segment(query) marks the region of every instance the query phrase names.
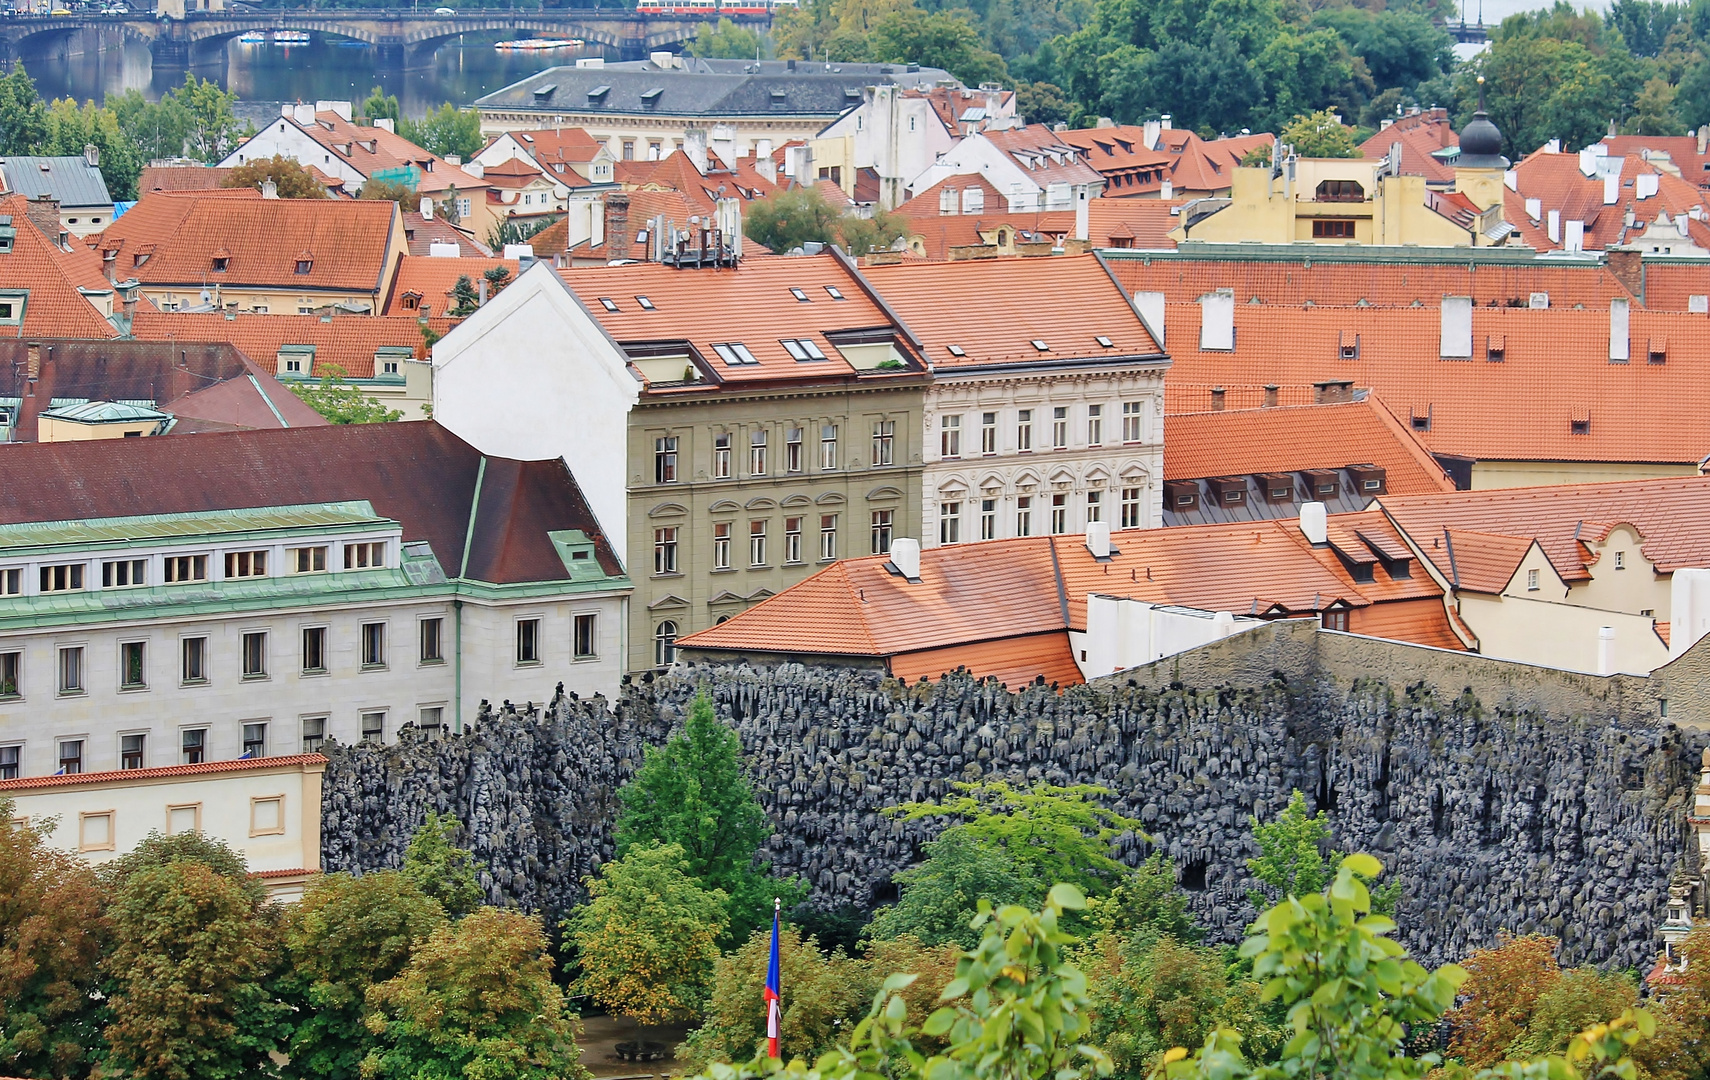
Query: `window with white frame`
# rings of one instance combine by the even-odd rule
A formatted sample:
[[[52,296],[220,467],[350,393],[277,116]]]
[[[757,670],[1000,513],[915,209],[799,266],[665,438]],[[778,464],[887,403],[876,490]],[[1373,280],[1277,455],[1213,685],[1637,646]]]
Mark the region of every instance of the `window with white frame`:
[[[225,575],[228,579],[235,578],[260,577],[267,575],[267,550],[256,550],[253,551],[229,552],[225,554]]]
[[[1142,489],[1138,487],[1125,487],[1121,489],[1120,504],[1120,528],[1127,529],[1140,527],[1141,521],[1141,499]]]
[[[1088,408],[1087,433],[1087,441],[1089,446],[1095,447],[1102,444],[1102,404],[1090,404]]]
[[[64,694],[77,694],[85,691],[85,649],[81,646],[69,646],[58,649],[59,679],[59,693]]]
[[[820,522],[820,560],[834,560],[837,556],[837,540],[838,514],[821,515]]]
[[[1054,407],[1052,423],[1052,445],[1054,449],[1068,449],[1068,434],[1069,424],[1067,407]]]
[[[732,522],[716,522],[713,526],[713,538],[712,553],[714,570],[727,570],[731,568]]]
[[[1137,443],[1142,441],[1142,422],[1144,402],[1136,401],[1122,402],[1122,438],[1124,443]]]
[[[678,438],[674,436],[660,436],[655,439],[655,482],[659,484],[676,483],[677,477]]]
[[[678,527],[661,527],[654,530],[654,571],[655,575],[672,574],[677,573]]]
[[[997,500],[992,498],[981,499],[980,508],[979,539],[988,540],[996,538]]]
[[[766,565],[767,553],[767,534],[768,522],[764,520],[756,520],[750,522],[750,565],[758,567]]]
[[[1016,445],[1017,451],[1023,453],[1030,452],[1033,446],[1032,435],[1032,409],[1024,409],[1017,412]]]
[[[873,554],[888,554],[891,546],[894,523],[894,510],[874,510],[871,515],[871,549]]]
[[[659,623],[654,634],[655,648],[655,666],[667,666],[675,660],[675,644],[678,634],[677,622],[667,620]]]
[[[749,473],[754,476],[762,476],[766,474],[768,465],[767,459],[768,439],[769,434],[764,428],[751,432],[750,443],[750,456]]]
[[[821,426],[820,447],[820,466],[822,470],[829,471],[838,469],[838,426],[833,424],[825,424]]]
[[[1052,494],[1051,515],[1051,533],[1056,534],[1062,534],[1067,532],[1067,521],[1068,501],[1069,497],[1067,493]]]
[[[731,446],[732,438],[729,433],[716,433],[713,438],[712,479],[725,479],[731,477]]]
[[[387,545],[385,541],[374,541],[349,544],[344,544],[344,568],[347,570],[384,567],[386,563],[386,551]]]
[[[1031,535],[1031,518],[1032,496],[1018,496],[1016,500],[1016,536],[1023,537]]]
[[[940,418],[940,446],[941,457],[947,459],[958,459],[961,454],[961,415],[948,415]]]
[[[787,473],[800,473],[803,469],[803,430],[800,426],[786,429],[786,440],[785,447],[786,455],[785,464]]]
[[[1086,493],[1086,521],[1090,523],[1102,521],[1102,491],[1091,490]]]
[[[110,588],[136,587],[146,584],[146,559],[107,561],[102,564],[102,588]]]
[[[206,581],[208,577],[208,555],[184,555],[182,556],[167,556],[163,561],[163,579],[167,584]]]
[[[883,420],[874,422],[872,444],[872,466],[889,466],[894,464],[894,449],[895,421]]]
[[[573,659],[594,659],[598,654],[598,613],[584,613],[573,616]]]
[[[940,503],[939,509],[940,543],[946,545],[958,543],[960,538],[961,501],[949,501]]]
[[[997,412],[983,412],[981,422],[981,456],[994,456],[997,452]]]
[[[784,518],[784,564],[802,563],[802,517],[797,516]]]
[[[327,556],[328,550],[326,546],[309,546],[289,549],[287,553],[289,565],[292,573],[301,574],[327,571]]]

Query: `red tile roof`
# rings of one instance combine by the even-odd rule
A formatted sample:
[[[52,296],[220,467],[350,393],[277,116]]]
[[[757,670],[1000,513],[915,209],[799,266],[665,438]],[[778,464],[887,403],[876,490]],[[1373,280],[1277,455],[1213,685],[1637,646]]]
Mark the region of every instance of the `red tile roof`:
[[[1454,168],[1443,159],[1433,156],[1435,151],[1459,146],[1459,138],[1448,118],[1447,109],[1430,109],[1415,115],[1401,118],[1373,135],[1359,146],[1366,159],[1382,159],[1388,156],[1392,145],[1401,144],[1401,174],[1423,176],[1429,184],[1451,184],[1454,179]]]
[[[744,203],[774,194],[780,187],[759,174],[754,168],[752,158],[738,159],[735,169],[727,168],[720,159],[711,156],[706,174],[698,170],[685,152],[679,149],[657,162],[618,162],[614,177],[628,190],[679,191],[695,208],[694,213],[712,213],[722,187],[724,196],[741,198]]]
[[[1521,561],[1536,542],[1530,538],[1510,536],[1475,530],[1444,528],[1440,534],[1445,542],[1440,548],[1434,545],[1436,537],[1416,536],[1415,542],[1434,541],[1426,552],[1458,589],[1490,594],[1500,593],[1513,578]]]
[[[142,169],[137,186],[138,193],[157,191],[196,191],[220,189],[225,178],[235,170],[228,168],[218,168],[196,165],[180,166],[146,166]]]
[[[365,178],[378,173],[413,167],[419,175],[414,190],[424,194],[438,194],[455,186],[463,194],[487,186],[483,180],[445,161],[397,134],[375,126],[359,126],[330,111],[316,112],[315,124],[303,125],[286,116],[272,122],[294,125]]]
[[[1063,687],[1077,685],[1085,681],[1075,661],[1067,631],[1060,631],[900,654],[891,659],[890,670],[895,677],[906,682],[935,678],[963,667],[975,678],[993,677],[1006,686],[1021,686],[1041,677],[1046,684]]]
[[[455,243],[461,255],[482,258],[490,257],[490,252],[481,244],[450,222],[441,217],[426,219],[417,211],[410,210],[402,212],[402,221],[410,256],[430,256],[432,245],[436,243]]]
[[[1210,194],[1230,190],[1234,170],[1246,154],[1255,149],[1269,149],[1275,141],[1273,135],[1266,133],[1237,136],[1213,140],[1205,140],[1185,129],[1167,129],[1160,133],[1157,149],[1171,155],[1170,174],[1174,196],[1179,197]]]
[[[1342,468],[1348,465],[1370,463],[1384,468],[1386,489],[1403,495],[1454,491],[1453,483],[1407,425],[1400,423],[1373,394],[1362,400],[1342,403],[1166,415],[1164,423],[1165,479],[1187,479]]]
[[[287,345],[315,345],[313,376],[319,377],[335,364],[352,378],[371,378],[375,373],[375,353],[380,347],[409,348],[419,355],[424,345],[420,325],[414,317],[366,316],[351,315],[326,318],[309,315],[287,315],[236,313],[232,318],[220,313],[164,313],[151,309],[139,310],[133,323],[133,334],[140,340],[164,341],[231,342],[266,371],[276,370],[276,359],[281,348]]]
[[[1097,248],[1172,249],[1178,246],[1170,234],[1181,222],[1176,212],[1187,200],[1180,199],[1100,197],[1089,201],[1088,240]]]
[[[311,753],[137,769],[31,777],[0,781],[0,792],[10,792],[57,788],[113,782],[136,783],[156,779],[206,776],[276,768],[325,766],[327,758],[319,753]]]
[[[520,261],[514,259],[488,258],[450,258],[413,255],[399,260],[389,289],[384,315],[419,318],[427,311],[434,317],[443,317],[455,304],[450,297],[459,277],[467,277],[478,291],[485,273],[497,267],[506,268],[513,282],[521,271]],[[414,307],[409,306],[406,294],[414,294],[418,301]]]
[[[116,252],[115,273],[121,277],[134,276],[146,285],[177,285],[200,288],[208,284],[375,292],[383,286],[394,229],[400,228],[397,205],[389,201],[268,199],[247,190],[230,198],[207,198],[207,193],[150,192],[92,242],[99,252]],[[225,272],[215,272],[212,259],[221,248],[229,259]],[[306,258],[310,264],[308,273],[297,274],[298,263]]]
[[[1696,183],[1670,174],[1634,154],[1621,159],[1621,178],[1616,203],[1605,205],[1603,177],[1583,175],[1578,154],[1535,152],[1516,164],[1517,190],[1505,190],[1505,217],[1521,231],[1523,242],[1541,250],[1560,248],[1565,241],[1567,221],[1584,221],[1584,249],[1600,250],[1637,241],[1639,235],[1664,212],[1673,220],[1698,207],[1702,218],[1707,197]],[[1688,230],[1693,243],[1710,249],[1710,222],[1688,218]],[[1658,194],[1642,199],[1637,198],[1636,182],[1639,175],[1656,175]],[[1561,212],[1561,241],[1551,241],[1547,234],[1548,214],[1552,209]],[[1541,202],[1540,217],[1534,221],[1526,211],[1525,200],[1534,198]],[[1624,215],[1631,209],[1636,223],[1627,226]]]
[[[1710,154],[1700,150],[1696,136],[1663,136],[1619,135],[1606,137],[1600,141],[1612,156],[1641,156],[1664,171],[1674,170],[1684,179],[1702,186],[1710,181]]]
[[[587,164],[594,159],[605,144],[580,127],[555,129],[539,129],[509,132],[513,139],[529,150],[537,162],[549,168],[552,163]]]
[[[1115,357],[1156,357],[1162,352],[1121,289],[1096,255],[975,260],[936,264],[905,263],[865,268],[862,272],[923,345],[927,360],[940,370],[996,364],[1062,363],[1079,358],[1101,363]],[[1043,352],[1033,344],[1036,340],[1049,347]],[[1108,347],[1096,340],[1101,335],[1111,342]],[[1002,318],[992,316],[1001,307]]]
[[[10,215],[15,236],[10,251],[0,254],[0,288],[28,289],[22,328],[7,329],[8,335],[51,337],[117,338],[119,332],[78,289],[113,290],[103,275],[99,258],[75,242],[70,250],[63,250],[27,220],[25,199],[17,195],[0,197],[0,215]]]
[[[1100,173],[1087,162],[1081,151],[1065,142],[1061,135],[1042,124],[1032,124],[1021,128],[983,132],[983,136],[997,149],[1013,158],[1027,172],[1028,178],[1042,188],[1058,183],[1071,184],[1097,184],[1101,179]]]

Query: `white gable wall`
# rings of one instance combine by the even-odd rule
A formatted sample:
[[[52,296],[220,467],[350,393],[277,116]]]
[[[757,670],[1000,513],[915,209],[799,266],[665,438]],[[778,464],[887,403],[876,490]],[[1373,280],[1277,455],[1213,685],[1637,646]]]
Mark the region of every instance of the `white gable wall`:
[[[342,156],[317,142],[293,121],[279,116],[220,162],[218,167],[234,167],[259,159],[265,160],[280,155],[296,161],[302,165],[317,168],[323,173],[340,178],[349,190],[357,191],[367,178]]]
[[[1013,212],[1042,208],[1043,189],[1012,157],[1000,150],[980,133],[964,138],[913,179],[909,185],[911,192],[918,194],[951,176],[980,175],[1009,201],[1008,211]],[[1000,208],[992,207],[989,211],[1000,212]]]

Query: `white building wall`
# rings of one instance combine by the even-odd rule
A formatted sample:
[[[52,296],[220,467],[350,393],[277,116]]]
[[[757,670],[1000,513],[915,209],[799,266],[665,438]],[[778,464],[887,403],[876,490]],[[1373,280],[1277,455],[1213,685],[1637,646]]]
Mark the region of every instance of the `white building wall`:
[[[366,178],[346,160],[310,137],[292,120],[280,117],[273,120],[252,138],[240,146],[219,163],[219,167],[234,167],[259,159],[269,159],[276,155],[287,157],[305,166],[313,166],[328,175],[341,178],[349,191],[358,191]]]
[[[908,187],[915,195],[952,176],[980,175],[1008,200],[1008,207],[989,207],[989,213],[1016,212],[1041,209],[1044,190],[1014,159],[1000,150],[981,134],[975,134],[962,139],[909,182]]]
[[[562,458],[569,464],[601,528],[626,566],[626,467],[628,414],[640,395],[641,382],[628,370],[625,354],[546,263],[539,262],[434,345],[434,419],[487,454],[526,460]]]
[[[1264,624],[1262,620],[1232,614],[1153,604],[1123,597],[1088,594],[1085,632],[1070,632],[1070,645],[1083,676],[1089,680],[1158,660]]]
[[[922,546],[936,547],[946,538],[940,510],[945,503],[960,503],[958,543],[981,540],[982,503],[994,502],[995,538],[1019,536],[1020,499],[1031,499],[1029,536],[1051,533],[1054,495],[1067,497],[1063,533],[1082,533],[1088,520],[1088,492],[1098,494],[1099,519],[1118,529],[1124,527],[1121,509],[1124,490],[1138,492],[1138,519],[1128,526],[1146,528],[1162,525],[1163,429],[1163,371],[1159,369],[1120,372],[1041,373],[975,377],[944,373],[926,390],[923,423]],[[942,456],[945,416],[961,417],[961,455],[953,460]],[[1053,447],[1054,409],[1067,409],[1068,445],[1063,450]],[[1124,440],[1123,403],[1138,404],[1139,439]],[[983,417],[995,413],[997,443],[993,454],[982,452]],[[1031,450],[1019,448],[1021,412],[1031,412]],[[1101,407],[1099,444],[1089,443],[1090,405]]]

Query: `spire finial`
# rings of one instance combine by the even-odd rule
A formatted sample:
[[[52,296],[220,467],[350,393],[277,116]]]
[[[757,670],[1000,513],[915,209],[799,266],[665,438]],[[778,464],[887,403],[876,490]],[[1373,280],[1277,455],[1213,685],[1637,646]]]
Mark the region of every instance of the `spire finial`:
[[[1486,113],[1485,96],[1485,77],[1481,74],[1477,76],[1478,92],[1478,113]]]

